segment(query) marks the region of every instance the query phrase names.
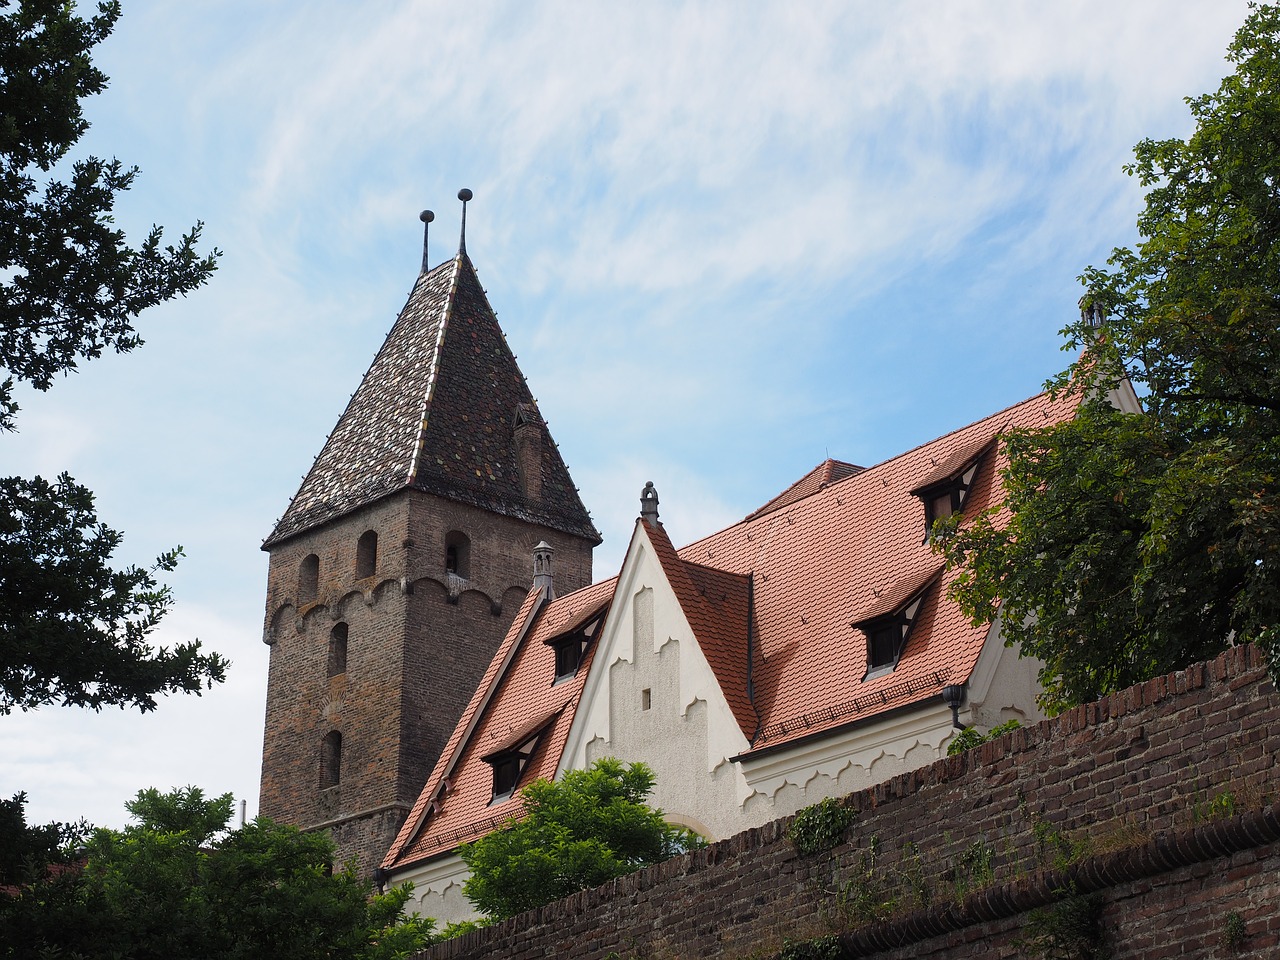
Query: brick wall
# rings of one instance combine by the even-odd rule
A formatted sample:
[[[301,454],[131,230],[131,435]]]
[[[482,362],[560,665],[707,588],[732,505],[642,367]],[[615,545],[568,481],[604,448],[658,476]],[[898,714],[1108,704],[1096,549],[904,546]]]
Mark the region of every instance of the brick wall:
[[[264,636],[270,647],[260,812],[282,823],[331,830],[341,860],[353,859],[366,876],[380,863],[531,584],[533,548],[542,539],[554,545],[556,586],[562,593],[591,582],[591,543],[547,528],[408,489],[281,543],[271,551]],[[446,569],[446,539],[452,531],[464,533],[470,544],[468,577],[450,576]],[[322,772],[322,740],[335,731],[342,737],[338,784],[326,787]],[[373,576],[357,577],[356,544],[369,529],[378,533],[377,562]],[[315,599],[299,595],[299,567],[312,553],[320,560]],[[340,624],[347,634],[346,669],[330,677],[330,638]]]
[[[1093,897],[1103,938],[1114,960],[1151,960],[1168,957],[1274,957],[1280,952],[1280,701],[1255,648],[1235,648],[1212,661],[1145,683],[843,799],[855,820],[835,849],[801,856],[785,835],[789,817],[482,931],[437,945],[421,955],[432,960],[566,956],[591,960],[694,957],[769,958],[790,944],[790,957],[951,958],[1037,956],[1028,944],[1043,927],[1062,931],[1065,908]]]

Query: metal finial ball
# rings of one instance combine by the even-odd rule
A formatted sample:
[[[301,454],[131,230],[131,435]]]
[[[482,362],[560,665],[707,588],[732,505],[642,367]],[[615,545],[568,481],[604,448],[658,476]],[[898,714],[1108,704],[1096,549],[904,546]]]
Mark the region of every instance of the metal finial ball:
[[[419,219],[424,223],[431,223],[434,219],[434,213],[430,210],[423,210],[420,214]]]
[[[467,188],[461,188],[457,195],[459,200],[465,202],[469,201],[473,198],[473,194],[471,190]]]

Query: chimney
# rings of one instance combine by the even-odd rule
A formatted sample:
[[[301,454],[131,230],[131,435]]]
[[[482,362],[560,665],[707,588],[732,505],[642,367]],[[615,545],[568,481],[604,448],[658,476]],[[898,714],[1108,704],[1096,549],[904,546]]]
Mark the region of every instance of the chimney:
[[[641,505],[641,518],[651,526],[658,526],[658,496],[652,481],[647,481],[640,497]]]
[[[542,590],[548,599],[553,599],[555,595],[553,583],[552,564],[554,549],[545,541],[541,541],[534,547],[533,560],[533,588]]]

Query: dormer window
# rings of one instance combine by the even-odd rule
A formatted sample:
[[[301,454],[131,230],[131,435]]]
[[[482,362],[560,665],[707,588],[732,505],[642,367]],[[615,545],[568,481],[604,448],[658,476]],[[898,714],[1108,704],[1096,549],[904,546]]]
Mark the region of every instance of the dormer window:
[[[862,679],[867,680],[893,671],[901,659],[907,647],[911,633],[931,586],[941,573],[941,566],[900,581],[882,593],[852,626],[864,635],[867,645],[867,672]]]
[[[983,455],[993,445],[994,439],[962,446],[943,459],[921,484],[910,492],[923,503],[925,516],[925,540],[929,538],[934,522],[962,512],[980,468]]]
[[[555,672],[554,683],[559,683],[574,677],[588,649],[597,636],[608,609],[603,608],[583,623],[568,632],[550,638],[544,642],[555,650]]]
[[[517,744],[484,757],[483,760],[491,766],[493,776],[492,803],[500,802],[510,798],[518,785],[530,759],[536,750],[542,733],[547,727],[543,723],[538,730],[524,738]]]
[[[894,670],[903,652],[923,599],[922,593],[893,614],[860,624],[860,628],[867,637],[868,649],[868,673],[866,678]]]

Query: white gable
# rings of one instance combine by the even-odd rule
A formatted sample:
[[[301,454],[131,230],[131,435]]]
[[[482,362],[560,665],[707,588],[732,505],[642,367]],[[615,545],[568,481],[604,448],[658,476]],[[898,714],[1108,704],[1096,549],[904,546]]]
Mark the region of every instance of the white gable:
[[[622,567],[611,610],[602,631],[558,771],[585,767],[601,756],[612,756],[627,762],[643,761],[653,769],[658,783],[649,802],[663,809],[672,821],[688,825],[715,839],[742,829],[740,809],[750,792],[739,768],[728,760],[749,746],[698,643],[644,529],[639,523]]]

